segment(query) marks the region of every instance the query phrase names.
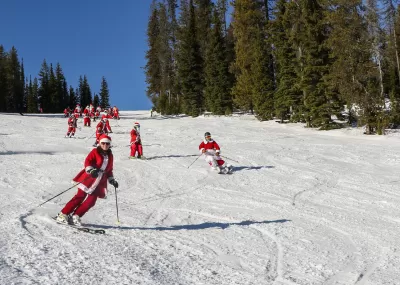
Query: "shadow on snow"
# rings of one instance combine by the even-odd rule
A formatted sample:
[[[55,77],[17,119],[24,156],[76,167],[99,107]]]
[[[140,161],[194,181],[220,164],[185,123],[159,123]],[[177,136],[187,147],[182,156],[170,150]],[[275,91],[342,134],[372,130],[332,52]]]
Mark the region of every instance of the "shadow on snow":
[[[147,160],[151,160],[161,158],[172,158],[187,157],[196,157],[200,155],[196,155],[192,154],[194,155],[173,155],[159,156],[147,157]]]
[[[250,170],[255,170],[266,169],[275,168],[275,166],[234,166],[233,169],[233,171]]]
[[[49,151],[9,151],[5,152],[0,152],[0,155],[10,155],[27,154],[42,154],[49,155],[53,155],[57,152]]]
[[[264,221],[257,222],[259,221],[249,221],[249,220],[236,223],[222,223],[208,222],[199,224],[187,225],[168,226],[152,227],[139,227],[109,226],[89,224],[83,225],[86,226],[96,228],[110,229],[131,230],[146,230],[165,231],[188,230],[200,230],[212,228],[216,228],[225,229],[231,226],[247,226],[255,224],[259,224],[282,223],[289,222],[292,220],[283,219],[278,220]]]

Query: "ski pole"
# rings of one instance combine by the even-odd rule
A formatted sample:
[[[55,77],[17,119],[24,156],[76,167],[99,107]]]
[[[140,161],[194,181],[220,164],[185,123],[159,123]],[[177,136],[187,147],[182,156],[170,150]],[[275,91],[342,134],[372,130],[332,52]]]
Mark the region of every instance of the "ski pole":
[[[187,167],[189,169],[191,165],[193,165],[198,159],[199,158],[201,157],[203,153],[202,153]]]
[[[235,162],[240,163],[238,161],[225,156],[220,156],[222,157]]]
[[[91,139],[89,138],[93,137],[93,135],[97,132],[95,131],[90,137],[86,138],[86,140]]]
[[[120,223],[118,209],[118,205],[117,194],[117,190],[115,186],[114,185],[115,192],[116,206],[117,220],[117,224],[119,225]]]
[[[34,208],[37,208],[52,200],[57,197],[71,189],[78,185],[82,183],[91,177],[92,176],[88,176],[88,177],[83,180],[84,181],[78,182],[72,186],[53,197],[47,200],[36,207]]]

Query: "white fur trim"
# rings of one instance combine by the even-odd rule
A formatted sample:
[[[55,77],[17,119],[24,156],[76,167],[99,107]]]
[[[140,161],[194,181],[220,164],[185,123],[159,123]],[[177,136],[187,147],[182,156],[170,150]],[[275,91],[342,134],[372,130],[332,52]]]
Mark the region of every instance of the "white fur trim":
[[[88,172],[94,168],[95,167],[89,166],[88,165],[85,169],[86,173],[90,173]]]
[[[112,141],[107,138],[103,138],[98,142],[102,143],[103,142],[108,143],[112,143],[110,142]]]
[[[100,166],[100,171],[98,176],[94,182],[90,187],[86,187],[85,185],[81,184],[80,185],[81,189],[86,193],[90,194],[94,192],[96,188],[99,184],[101,180],[105,170],[108,164],[108,156],[104,156],[104,158],[101,168]]]
[[[204,148],[202,148],[201,147],[200,152],[203,153]]]
[[[213,142],[213,140],[212,137],[208,142],[205,138],[203,141],[204,141],[204,145],[205,144]]]

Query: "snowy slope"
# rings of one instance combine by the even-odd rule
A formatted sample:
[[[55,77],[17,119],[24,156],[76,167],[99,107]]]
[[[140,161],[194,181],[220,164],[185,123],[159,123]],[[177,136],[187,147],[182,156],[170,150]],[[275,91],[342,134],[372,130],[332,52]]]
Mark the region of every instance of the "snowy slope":
[[[85,224],[106,229],[106,235],[92,235],[56,224],[51,219],[74,194],[75,188],[39,208],[34,207],[72,186],[71,180],[82,167],[84,158],[92,148],[94,127],[84,128],[80,119],[77,139],[64,139],[68,123],[58,115],[27,116],[1,114],[0,138],[0,284],[244,284],[377,284],[400,284],[400,144],[400,137],[396,132],[384,137],[369,137],[361,135],[361,130],[340,130],[325,132],[307,129],[300,125],[283,125],[272,122],[259,122],[250,116],[232,117],[199,117],[149,118],[149,112],[121,112],[121,121],[110,121],[113,129],[114,174],[120,185],[118,194],[120,227],[116,224],[115,196],[112,190],[106,200],[100,199],[82,220]],[[198,146],[207,130],[222,147],[222,154],[239,162],[230,161],[235,167],[234,175],[219,175],[211,170],[202,158],[187,168],[198,156]],[[129,133],[135,121],[140,121],[146,161],[129,161]]]

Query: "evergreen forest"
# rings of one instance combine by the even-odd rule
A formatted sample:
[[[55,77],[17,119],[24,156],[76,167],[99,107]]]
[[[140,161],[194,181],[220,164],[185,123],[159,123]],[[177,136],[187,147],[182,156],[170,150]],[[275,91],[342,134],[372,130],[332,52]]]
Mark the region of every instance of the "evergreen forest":
[[[0,47],[0,112],[37,113],[41,111],[44,113],[61,113],[67,107],[74,109],[78,103],[84,108],[91,103],[95,106],[100,106],[103,108],[109,107],[110,96],[107,82],[105,77],[102,77],[100,84],[100,90],[98,94],[92,92],[86,75],[80,76],[77,89],[67,83],[61,66],[59,62],[54,66],[43,60],[37,77],[26,77],[25,74],[23,60],[20,60],[17,49],[13,47],[7,52],[1,44]]]
[[[156,111],[162,114],[186,114],[194,117],[209,112],[216,115],[230,115],[234,112],[251,112],[261,121],[274,119],[282,123],[303,122],[307,127],[327,130],[349,125],[365,126],[365,134],[383,134],[386,128],[394,127],[400,124],[400,26],[399,7],[396,0],[183,0],[152,0],[147,27],[147,44],[145,73],[147,86],[146,92]]]

